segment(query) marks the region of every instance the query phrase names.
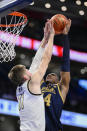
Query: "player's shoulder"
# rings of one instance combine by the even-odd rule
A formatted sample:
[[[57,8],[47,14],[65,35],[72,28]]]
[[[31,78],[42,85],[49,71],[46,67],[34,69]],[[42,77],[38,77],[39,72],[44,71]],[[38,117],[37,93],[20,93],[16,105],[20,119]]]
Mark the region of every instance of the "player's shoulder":
[[[27,81],[22,84],[23,85],[17,86],[16,92],[22,92],[27,86],[28,81]]]

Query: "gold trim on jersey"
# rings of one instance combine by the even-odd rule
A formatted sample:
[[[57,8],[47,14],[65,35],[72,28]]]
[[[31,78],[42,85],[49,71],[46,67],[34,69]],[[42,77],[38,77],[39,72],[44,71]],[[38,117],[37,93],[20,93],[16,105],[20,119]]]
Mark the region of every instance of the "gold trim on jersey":
[[[40,83],[40,85],[44,82],[43,78]]]
[[[64,105],[64,100],[59,87],[59,84],[57,84],[59,93],[63,103]]]
[[[54,88],[43,87],[41,90],[42,92],[43,93],[47,92],[55,94],[57,93],[55,91]]]

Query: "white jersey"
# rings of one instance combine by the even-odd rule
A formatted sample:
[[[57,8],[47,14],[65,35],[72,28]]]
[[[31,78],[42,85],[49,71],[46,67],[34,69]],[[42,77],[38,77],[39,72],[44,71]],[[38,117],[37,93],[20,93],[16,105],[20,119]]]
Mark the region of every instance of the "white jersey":
[[[20,130],[23,131],[45,131],[45,113],[44,104],[43,95],[39,94],[41,95],[35,95],[29,92],[27,87],[27,83],[26,81],[23,85],[17,88],[16,93],[17,98],[19,105],[20,123],[21,121]]]

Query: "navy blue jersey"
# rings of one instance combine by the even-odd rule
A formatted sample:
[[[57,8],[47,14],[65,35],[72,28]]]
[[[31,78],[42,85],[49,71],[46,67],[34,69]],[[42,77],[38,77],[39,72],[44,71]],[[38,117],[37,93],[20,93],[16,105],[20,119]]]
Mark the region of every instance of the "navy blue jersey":
[[[63,104],[63,99],[61,95],[60,88],[59,90],[59,85],[57,84],[49,84],[49,85],[45,82],[43,81],[41,84],[41,89],[44,97],[45,107],[45,112],[46,126],[46,130],[44,131],[62,131],[62,126],[60,120],[62,110]]]

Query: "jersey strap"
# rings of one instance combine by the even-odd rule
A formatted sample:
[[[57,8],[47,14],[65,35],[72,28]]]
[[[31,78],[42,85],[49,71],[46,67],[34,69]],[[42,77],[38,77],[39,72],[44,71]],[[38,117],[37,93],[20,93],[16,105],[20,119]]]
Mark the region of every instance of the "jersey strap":
[[[60,97],[61,97],[63,103],[64,105],[64,100],[62,95],[61,92],[60,87],[59,89],[59,84],[57,84]]]

